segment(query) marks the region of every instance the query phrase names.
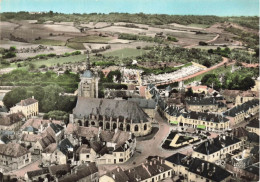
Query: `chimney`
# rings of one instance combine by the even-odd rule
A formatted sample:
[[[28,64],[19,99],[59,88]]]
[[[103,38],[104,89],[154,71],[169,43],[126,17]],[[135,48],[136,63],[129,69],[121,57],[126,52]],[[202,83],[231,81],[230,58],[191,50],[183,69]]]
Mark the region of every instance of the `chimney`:
[[[214,165],[213,169],[213,173],[215,173],[216,167]]]
[[[32,99],[34,99],[34,96],[32,96]]]
[[[115,179],[115,175],[116,174],[112,173],[112,178]]]
[[[210,164],[208,161],[207,166],[207,170],[209,170]]]
[[[117,168],[117,172],[120,172],[120,168],[118,166]]]
[[[21,100],[21,104],[23,107],[24,103],[24,100]]]
[[[201,168],[203,173],[204,170],[204,165],[206,164],[202,163],[202,164]]]

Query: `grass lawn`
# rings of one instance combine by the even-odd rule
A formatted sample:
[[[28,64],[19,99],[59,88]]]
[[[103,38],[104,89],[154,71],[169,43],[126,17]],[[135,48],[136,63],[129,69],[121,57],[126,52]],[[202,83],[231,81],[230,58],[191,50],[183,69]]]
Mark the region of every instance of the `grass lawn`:
[[[83,36],[81,37],[76,37],[69,40],[69,42],[73,42],[84,43],[106,43],[111,40],[113,39],[109,37],[95,36]]]
[[[141,49],[128,48],[124,48],[124,49],[117,50],[110,52],[105,53],[102,55],[107,56],[116,56],[120,58],[134,57],[142,55],[148,52],[148,51]]]
[[[68,47],[76,50],[85,50],[86,49],[83,44],[84,43],[73,42],[69,42],[65,45]]]
[[[41,65],[52,66],[57,65],[59,63],[61,65],[65,63],[67,63],[82,62],[86,60],[86,59],[85,55],[81,54],[82,55],[76,55],[67,57],[53,58],[38,60],[33,60],[29,63],[33,63],[38,69]],[[12,67],[17,68],[17,64],[13,63],[12,62],[10,66],[7,67]],[[28,66],[21,66],[23,67],[19,67],[18,69],[28,69]],[[23,65],[23,62],[19,62],[19,63]]]
[[[224,73],[224,74],[231,71],[232,67],[232,65],[228,66],[226,68],[223,66],[222,66],[218,68],[207,72],[193,78],[186,80],[185,83],[186,84],[190,83],[194,81],[200,81],[204,75],[205,76],[207,74],[214,74],[218,75]]]
[[[37,40],[33,41],[33,43],[38,44],[48,45],[55,46],[64,46],[65,45],[65,41],[58,40],[48,39],[39,39],[41,40]]]
[[[81,55],[70,56],[68,57],[52,58],[45,60],[39,60],[31,61],[36,67],[40,67],[42,65],[50,66],[57,65],[59,63],[60,65],[66,63],[82,62],[86,60],[86,56],[81,54]]]
[[[186,26],[191,27],[204,28],[208,28],[209,26],[210,25],[200,24],[190,24]]]

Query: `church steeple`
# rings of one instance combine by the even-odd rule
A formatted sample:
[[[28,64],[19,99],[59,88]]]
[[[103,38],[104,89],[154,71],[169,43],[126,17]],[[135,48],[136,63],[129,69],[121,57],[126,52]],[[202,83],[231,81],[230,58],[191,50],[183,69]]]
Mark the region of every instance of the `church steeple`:
[[[87,61],[86,59],[87,62],[86,63],[86,70],[90,70],[90,62],[89,55],[89,51],[86,52],[87,56],[86,54]]]

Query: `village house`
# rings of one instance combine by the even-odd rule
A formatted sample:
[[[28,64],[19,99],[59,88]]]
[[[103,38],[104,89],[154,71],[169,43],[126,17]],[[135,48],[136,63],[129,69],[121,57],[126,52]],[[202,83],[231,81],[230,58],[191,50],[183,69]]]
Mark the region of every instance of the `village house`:
[[[24,178],[27,182],[40,181],[45,179],[49,173],[49,172],[48,168],[44,168],[40,169],[31,171],[27,171],[24,176]]]
[[[222,102],[218,100],[218,98],[211,97],[207,98],[201,98],[194,97],[190,98],[185,101],[186,103],[186,109],[191,111],[204,112],[222,112],[227,110],[227,106]]]
[[[68,139],[66,138],[59,142],[59,143],[55,148],[55,144],[52,144],[47,147],[42,153],[42,162],[47,165],[47,164],[51,165],[52,164],[67,164],[69,160],[72,161],[73,161],[74,154],[73,156],[74,151],[74,147]]]
[[[65,136],[75,145],[80,144],[80,146],[76,152],[76,157],[75,161],[79,161],[79,163],[94,162],[98,164],[112,164],[123,163],[129,160],[133,156],[136,146],[136,138],[131,133],[123,131],[117,129],[113,131],[102,130],[101,128],[91,127],[80,127],[76,125],[69,124],[65,133]],[[76,140],[77,137],[79,137],[79,140]]]
[[[22,134],[21,138],[19,142],[20,144],[24,144],[24,146],[29,147],[31,147],[36,144],[36,142],[42,138],[42,136],[37,134]]]
[[[230,153],[235,150],[240,149],[242,148],[243,144],[243,142],[237,138],[232,136],[225,135],[221,135],[215,138],[211,139],[210,139],[202,143],[195,147],[193,153],[192,152],[192,157],[196,157],[207,161],[209,162],[213,162],[217,160],[224,159],[226,158],[226,154]]]
[[[22,134],[33,134],[31,135],[36,134],[38,133],[38,129],[35,128],[31,126],[29,126],[25,127],[22,131]]]
[[[16,131],[21,127],[22,123],[22,121],[24,117],[22,113],[15,113],[11,114],[0,114],[0,130],[15,131]]]
[[[81,182],[99,182],[98,168],[97,168],[96,164],[92,162],[92,163],[83,164],[79,166],[78,166],[69,174],[63,177],[58,180],[60,182],[70,182],[74,181]]]
[[[0,147],[0,165],[7,167],[11,170],[14,170],[19,169],[31,163],[31,154],[27,149],[23,147],[19,144],[15,143],[10,143],[6,144],[1,144]]]
[[[69,164],[66,164],[62,165],[54,165],[42,168],[42,169],[35,170],[31,171],[27,171],[24,176],[24,179],[29,182],[37,181],[41,181],[45,179],[47,179],[54,178],[56,181],[64,175],[67,175],[65,174],[70,173],[71,169]]]
[[[236,99],[236,98],[239,94],[241,91],[239,90],[221,90],[220,93],[225,99],[227,103],[234,103],[235,105]]]
[[[173,175],[176,175],[184,178],[184,181],[191,182],[208,182],[212,181],[221,182],[229,182],[231,178],[232,174],[226,170],[220,167],[215,164],[198,158],[194,158],[180,153],[177,153],[171,156],[170,156],[165,159],[165,164],[172,168],[173,170]]]
[[[252,91],[248,90],[249,91],[243,91],[239,92],[239,93],[236,97],[235,105],[240,105],[246,102],[254,99],[258,99],[259,97],[259,93],[257,92]]]
[[[168,107],[164,110],[163,114],[170,124],[176,125],[176,126],[192,128],[205,130],[210,131],[224,131],[228,129],[229,129],[229,120],[226,118],[218,114],[199,112],[192,111],[183,113],[176,107],[172,106]]]
[[[173,177],[172,176],[172,169],[168,166],[165,164],[165,160],[159,157],[150,157],[152,158],[146,160],[146,162],[140,165],[133,168],[131,168],[127,170],[123,170],[119,167],[111,171],[100,177],[99,182],[130,182],[128,181],[135,182],[139,181],[146,182],[156,182],[161,181],[165,179]]]
[[[227,117],[230,121],[230,126],[234,126],[234,125],[238,124],[247,120],[252,116],[258,113],[259,113],[259,100],[257,99],[252,99],[254,100],[250,100],[240,105],[238,105],[230,109],[223,113],[223,115]]]
[[[187,86],[185,89],[186,93],[190,87],[192,91],[194,93],[200,94],[204,93],[206,96],[208,93],[208,87],[205,85],[200,85],[196,86]]]
[[[10,108],[10,112],[11,114],[14,113],[22,112],[23,114],[27,119],[32,117],[33,116],[37,116],[39,112],[38,105],[38,101],[34,99],[33,95],[32,98],[27,98],[29,99],[22,100],[13,107]]]
[[[44,133],[44,134],[40,136],[38,135],[40,137],[37,137],[37,141],[33,144],[31,146],[30,151],[34,154],[41,154],[41,152],[43,152],[47,147],[53,143],[57,142],[56,141],[55,138],[53,138],[50,134],[46,133]]]
[[[59,120],[48,120],[37,118],[31,118],[33,119],[28,119],[23,125],[21,128],[21,129],[25,129],[27,127],[32,127],[38,130],[38,132],[42,132],[51,124],[49,123],[57,124],[63,126],[66,124],[63,121]]]
[[[260,135],[259,120],[259,118],[256,118],[252,120],[249,122],[250,123],[246,125],[246,129],[250,132],[254,132],[255,133],[258,135]]]

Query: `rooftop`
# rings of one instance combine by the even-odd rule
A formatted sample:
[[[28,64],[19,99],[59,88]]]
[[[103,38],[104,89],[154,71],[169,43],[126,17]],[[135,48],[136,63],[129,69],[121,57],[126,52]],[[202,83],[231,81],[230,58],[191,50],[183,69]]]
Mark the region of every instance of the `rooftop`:
[[[248,101],[240,105],[238,105],[234,107],[223,113],[223,114],[227,116],[234,117],[239,114],[247,111],[251,108],[252,108],[259,105],[259,101],[258,99],[255,99]]]
[[[230,136],[219,136],[213,139],[210,139],[198,145],[194,150],[196,152],[201,153],[207,155],[213,154],[214,153],[222,149],[223,148],[234,144],[240,142],[240,140],[238,138]]]
[[[15,105],[22,106],[27,106],[35,103],[38,102],[37,100],[32,98],[27,98],[29,99],[22,100],[18,103]]]
[[[187,156],[183,154],[179,153],[177,153],[165,159],[167,161],[174,164],[184,166],[188,171],[198,175],[204,177],[213,181],[221,181],[225,179],[230,176],[232,174],[218,166],[213,163],[208,162],[198,158],[192,158],[191,156]]]
[[[0,154],[6,156],[15,157],[19,157],[24,155],[30,152],[25,148],[20,145],[21,144],[13,143],[9,143],[7,144],[0,144]]]
[[[139,123],[142,119],[144,123],[148,121],[148,117],[147,115],[136,103],[128,101],[122,100],[118,100],[102,99],[90,98],[78,97],[77,105],[76,106],[73,111],[73,112],[77,117],[81,117],[88,116],[91,114],[96,115],[100,115],[114,118],[123,117],[133,121],[135,123]]]

